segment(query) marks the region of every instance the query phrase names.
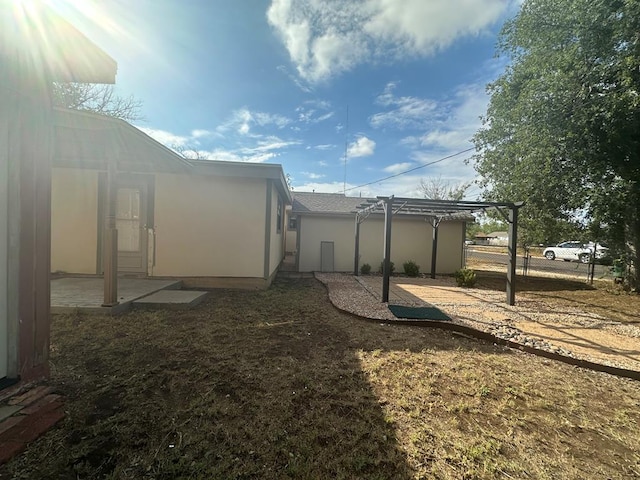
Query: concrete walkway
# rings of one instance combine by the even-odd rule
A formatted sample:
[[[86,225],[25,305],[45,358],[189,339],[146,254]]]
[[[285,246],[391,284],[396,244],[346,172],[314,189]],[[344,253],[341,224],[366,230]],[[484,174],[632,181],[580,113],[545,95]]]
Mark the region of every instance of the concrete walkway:
[[[164,289],[181,289],[182,281],[140,278],[118,278],[118,295],[119,305],[112,307],[102,307],[104,287],[103,279],[99,277],[64,277],[51,280],[51,313],[70,313],[79,309],[88,313],[97,313],[116,314],[127,310],[133,301]]]

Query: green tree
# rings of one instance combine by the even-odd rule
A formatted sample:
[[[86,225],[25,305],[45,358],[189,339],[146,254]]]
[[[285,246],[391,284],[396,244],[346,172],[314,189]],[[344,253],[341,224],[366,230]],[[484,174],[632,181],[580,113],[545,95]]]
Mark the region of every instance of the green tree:
[[[523,200],[528,204],[521,210],[522,232],[529,242],[544,243],[562,239],[561,235],[586,231],[608,242],[615,251],[626,254],[629,261],[640,265],[640,45],[640,3],[636,0],[525,0],[518,15],[503,26],[498,45],[499,52],[511,60],[505,72],[487,87],[491,97],[482,128],[473,138],[478,152],[475,158],[476,169],[482,176],[487,198],[497,200]]]

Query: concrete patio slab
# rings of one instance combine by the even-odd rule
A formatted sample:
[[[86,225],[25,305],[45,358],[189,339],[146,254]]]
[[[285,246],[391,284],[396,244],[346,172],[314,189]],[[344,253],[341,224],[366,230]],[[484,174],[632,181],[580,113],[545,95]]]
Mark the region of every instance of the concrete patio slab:
[[[208,296],[208,292],[198,291],[172,290],[162,290],[142,298],[133,301],[133,307],[151,309],[155,308],[170,309],[190,309],[202,302]]]
[[[71,313],[79,310],[85,313],[110,314],[115,314],[123,312],[129,309],[133,301],[139,298],[144,297],[164,289],[178,289],[182,288],[182,282],[176,280],[137,278],[128,278],[124,277],[118,278],[118,296],[119,304],[113,307],[102,307],[103,299],[103,279],[99,277],[64,277],[51,280],[51,313]]]

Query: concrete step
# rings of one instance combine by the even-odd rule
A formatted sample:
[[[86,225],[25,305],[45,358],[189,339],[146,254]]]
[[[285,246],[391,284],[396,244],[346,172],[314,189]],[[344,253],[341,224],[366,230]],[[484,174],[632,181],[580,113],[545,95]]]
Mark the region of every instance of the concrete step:
[[[160,290],[150,295],[135,300],[133,303],[133,308],[160,309],[189,309],[194,307],[203,301],[207,296],[209,292],[182,290]]]
[[[288,271],[284,271],[280,270],[277,274],[278,279],[279,278],[313,278],[314,276],[313,272],[302,272]]]

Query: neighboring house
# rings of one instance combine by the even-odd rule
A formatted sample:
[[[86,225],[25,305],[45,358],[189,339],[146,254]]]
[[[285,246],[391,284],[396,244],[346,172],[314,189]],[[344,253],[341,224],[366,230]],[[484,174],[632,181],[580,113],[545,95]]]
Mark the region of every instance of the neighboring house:
[[[285,208],[291,200],[281,165],[234,162],[187,160],[124,121],[91,113],[56,108],[55,115],[56,146],[52,185],[52,271],[73,274],[102,274],[103,229],[105,225],[107,174],[109,162],[116,169],[115,222],[118,233],[118,272],[132,275],[183,279],[186,286],[264,288],[271,283],[285,254]]]
[[[509,237],[508,232],[504,231],[497,231],[489,233],[489,237],[491,237],[489,240],[489,245],[502,246],[508,246]]]
[[[71,25],[54,12],[43,2],[6,2],[0,2],[0,122],[0,389],[18,380],[28,381],[48,376],[49,370],[50,308],[50,197],[52,146],[52,82],[114,83],[117,67],[116,62]]]
[[[342,194],[312,193],[293,192],[292,215],[297,219],[297,253],[296,260],[297,270],[301,272],[322,271],[352,272],[354,267],[355,243],[355,212],[359,206],[367,202],[367,198],[349,197]],[[391,260],[395,265],[396,272],[401,272],[403,263],[409,260],[415,261],[421,268],[421,272],[428,272],[431,264],[432,240],[432,226],[424,215],[398,213],[393,216],[391,248]],[[463,266],[463,246],[465,235],[465,220],[448,220],[440,223],[437,257],[437,273],[441,274],[452,273]],[[384,216],[380,214],[372,214],[360,226],[360,265],[367,263],[372,266],[372,271],[377,271],[383,259],[384,225]]]
[[[492,232],[488,234],[480,233],[474,236],[475,244],[480,245],[505,246],[507,246],[509,238],[508,236],[508,232],[504,231],[498,231],[496,232]]]

